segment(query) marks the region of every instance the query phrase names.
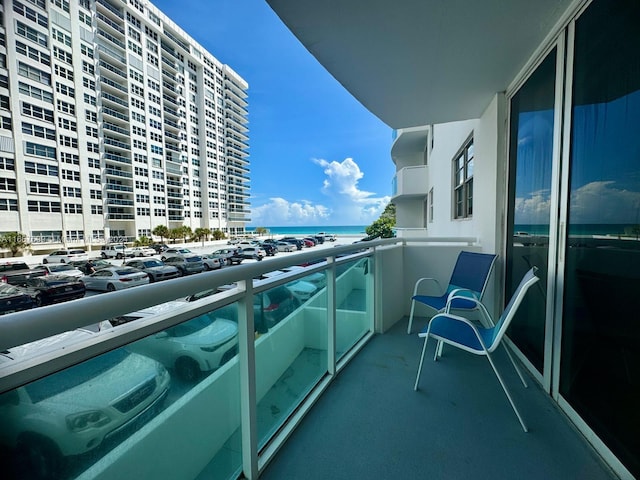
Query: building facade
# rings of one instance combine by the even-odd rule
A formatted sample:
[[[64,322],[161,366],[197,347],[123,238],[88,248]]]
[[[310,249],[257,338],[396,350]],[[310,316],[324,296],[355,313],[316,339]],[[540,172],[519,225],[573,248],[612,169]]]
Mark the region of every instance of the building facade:
[[[247,83],[228,66],[224,65],[151,4],[143,1],[87,0],[5,0],[0,8],[0,233],[15,231],[22,233],[35,250],[46,250],[64,245],[89,247],[109,241],[130,241],[143,236],[150,237],[155,226],[202,228],[234,234],[243,232],[248,219],[249,177]]]

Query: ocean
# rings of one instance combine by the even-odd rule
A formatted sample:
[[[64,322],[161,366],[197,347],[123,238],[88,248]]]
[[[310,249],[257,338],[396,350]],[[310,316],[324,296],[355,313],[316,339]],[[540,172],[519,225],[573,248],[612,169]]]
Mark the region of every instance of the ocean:
[[[357,235],[366,236],[365,230],[366,226],[364,225],[358,225],[354,226],[286,226],[266,227],[269,235],[284,236],[290,235],[295,236],[304,236],[316,234],[320,232],[323,232],[339,236],[344,235]],[[257,227],[253,226],[246,227],[247,233],[251,233]]]

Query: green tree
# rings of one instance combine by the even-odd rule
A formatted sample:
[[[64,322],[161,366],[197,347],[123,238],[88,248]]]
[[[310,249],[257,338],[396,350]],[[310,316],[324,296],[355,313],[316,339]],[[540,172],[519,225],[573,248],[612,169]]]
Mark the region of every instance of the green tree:
[[[225,235],[221,230],[218,229],[215,229],[212,234],[215,241],[216,240],[221,240],[227,237]]]
[[[192,229],[188,226],[184,225],[180,227],[179,227],[181,234],[181,238],[183,239],[183,243],[186,243],[188,238],[192,237],[193,233]]]
[[[138,239],[135,240],[133,245],[136,246],[147,246],[151,244],[152,242],[150,238],[146,236],[143,235]]]
[[[27,250],[30,248],[30,244],[26,241],[26,237],[22,233],[16,232],[8,232],[0,235],[0,248],[4,248],[10,250],[12,257],[16,257],[19,252],[23,250]]]
[[[268,229],[264,227],[256,227],[255,229],[255,233],[258,235],[265,235],[268,233]]]
[[[202,227],[199,227],[194,230],[193,235],[193,239],[196,240],[202,240],[202,245],[204,246],[205,241],[207,241],[210,234],[210,230],[206,228]]]
[[[158,236],[160,236],[161,240],[161,243],[164,243],[164,238],[170,238],[169,234],[170,232],[167,226],[163,225],[158,225],[153,229],[152,234]]]
[[[385,208],[380,217],[365,229],[365,231],[369,237],[390,238],[394,236],[394,229],[396,222],[396,213],[395,204],[389,203]]]

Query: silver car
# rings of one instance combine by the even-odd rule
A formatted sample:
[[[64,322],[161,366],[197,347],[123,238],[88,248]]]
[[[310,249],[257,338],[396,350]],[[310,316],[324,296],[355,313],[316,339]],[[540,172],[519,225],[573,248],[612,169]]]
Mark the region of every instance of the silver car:
[[[179,277],[180,275],[178,268],[169,265],[165,265],[162,261],[155,259],[141,259],[139,260],[131,260],[125,263],[125,265],[135,268],[148,274],[150,283],[163,280]]]
[[[164,260],[165,264],[177,267],[180,272],[180,276],[203,272],[205,268],[201,256],[194,254],[184,254],[179,256],[169,256]]]
[[[144,285],[149,283],[149,278],[148,274],[132,267],[124,266],[118,267],[115,266],[103,268],[89,275],[85,275],[79,279],[85,284],[86,289],[105,291],[111,291],[120,290],[137,286]]]

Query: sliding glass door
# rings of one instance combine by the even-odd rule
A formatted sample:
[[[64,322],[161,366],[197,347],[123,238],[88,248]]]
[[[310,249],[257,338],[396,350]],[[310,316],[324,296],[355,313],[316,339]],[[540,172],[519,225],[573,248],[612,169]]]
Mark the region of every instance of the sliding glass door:
[[[570,112],[571,119],[567,150],[567,187],[564,202],[567,227],[563,240],[565,255],[559,381],[558,392],[636,477],[640,476],[640,416],[637,412],[640,404],[640,314],[635,301],[640,293],[640,85],[640,3],[628,0],[597,0],[576,20],[573,41],[572,94]]]
[[[534,265],[539,268],[540,288],[530,295],[508,333],[521,358],[618,471],[640,478],[640,444],[637,439],[640,428],[640,313],[635,301],[640,293],[640,82],[640,4],[635,0],[592,0],[561,33],[556,44],[510,97],[509,176],[506,257],[506,299],[526,270]]]
[[[555,129],[558,127],[555,120],[557,108],[556,102],[557,48],[554,48],[545,58],[512,98],[510,102],[509,197],[509,209],[506,260],[506,298],[510,298],[525,273],[533,266],[537,267],[541,281],[525,298],[508,334],[532,366],[542,375],[544,368],[547,305],[546,296],[552,204],[553,156],[557,150]]]

